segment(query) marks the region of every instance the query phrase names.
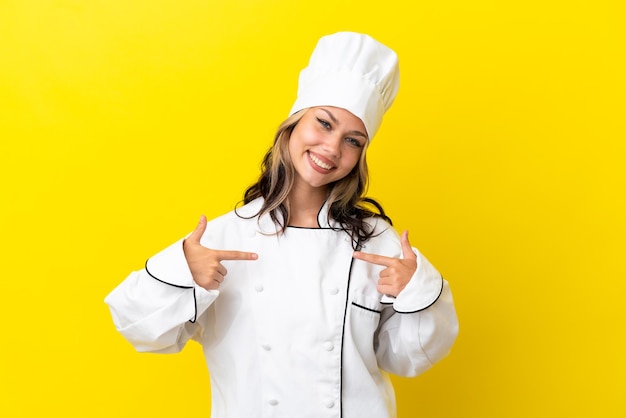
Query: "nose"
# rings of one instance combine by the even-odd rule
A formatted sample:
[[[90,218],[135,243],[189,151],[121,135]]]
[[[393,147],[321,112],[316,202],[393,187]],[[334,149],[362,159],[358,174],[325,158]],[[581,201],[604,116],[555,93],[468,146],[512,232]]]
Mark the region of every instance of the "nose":
[[[337,158],[341,158],[341,151],[342,137],[339,135],[328,135],[325,139],[323,146],[324,151],[328,153],[328,155]]]

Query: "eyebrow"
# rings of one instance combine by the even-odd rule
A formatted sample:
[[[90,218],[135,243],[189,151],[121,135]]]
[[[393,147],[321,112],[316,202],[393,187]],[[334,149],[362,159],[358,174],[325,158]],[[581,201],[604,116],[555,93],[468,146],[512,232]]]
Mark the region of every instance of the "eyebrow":
[[[339,124],[339,122],[333,114],[328,110],[320,107],[320,111],[321,110],[327,113],[329,117],[335,124]],[[364,137],[367,141],[368,138],[367,135],[357,130],[352,130],[347,133],[353,134],[351,135],[356,135]]]

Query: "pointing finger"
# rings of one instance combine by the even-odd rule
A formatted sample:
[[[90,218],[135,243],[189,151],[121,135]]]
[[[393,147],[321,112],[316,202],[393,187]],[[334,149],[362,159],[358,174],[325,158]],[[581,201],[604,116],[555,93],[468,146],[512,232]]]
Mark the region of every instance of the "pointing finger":
[[[256,253],[239,251],[229,250],[218,250],[216,252],[217,256],[220,261],[227,260],[254,260],[258,259],[258,255]]]
[[[404,230],[402,234],[401,239],[401,244],[402,248],[403,256],[406,259],[416,259],[417,257],[413,251],[413,250],[408,238],[408,230]]]
[[[360,260],[379,265],[389,267],[394,263],[396,259],[394,258],[384,256],[375,254],[367,253],[357,251],[353,253],[353,257]]]

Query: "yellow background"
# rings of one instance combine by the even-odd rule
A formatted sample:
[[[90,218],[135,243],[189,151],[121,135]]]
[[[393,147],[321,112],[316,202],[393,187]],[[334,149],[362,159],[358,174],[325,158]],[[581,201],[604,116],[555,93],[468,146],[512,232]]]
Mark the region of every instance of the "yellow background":
[[[401,61],[401,90],[369,152],[371,179],[370,195],[382,201],[398,229],[410,229],[411,239],[451,283],[460,320],[460,335],[449,357],[417,379],[396,379],[400,417],[626,417],[625,252],[625,15],[621,0],[439,0],[435,1],[151,0],[1,0],[0,5],[0,126],[1,336],[1,417],[29,416],[208,417],[210,409],[208,375],[198,346],[190,345],[179,355],[138,354],[116,333],[102,298],[132,270],[141,268],[145,259],[191,230],[202,212],[211,218],[231,209],[257,175],[259,162],[295,97],[297,78],[319,36],[340,30],[365,31],[397,50]]]

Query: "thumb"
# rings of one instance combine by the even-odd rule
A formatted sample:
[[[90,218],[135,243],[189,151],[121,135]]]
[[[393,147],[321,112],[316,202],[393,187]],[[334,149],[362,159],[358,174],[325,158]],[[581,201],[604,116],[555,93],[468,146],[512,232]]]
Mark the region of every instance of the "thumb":
[[[417,258],[413,250],[408,238],[408,230],[404,230],[402,234],[401,239],[401,245],[404,259],[410,258],[415,259]]]
[[[206,229],[207,222],[206,217],[202,215],[195,229],[194,230],[187,239],[195,243],[200,243],[200,240]]]

